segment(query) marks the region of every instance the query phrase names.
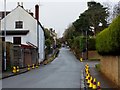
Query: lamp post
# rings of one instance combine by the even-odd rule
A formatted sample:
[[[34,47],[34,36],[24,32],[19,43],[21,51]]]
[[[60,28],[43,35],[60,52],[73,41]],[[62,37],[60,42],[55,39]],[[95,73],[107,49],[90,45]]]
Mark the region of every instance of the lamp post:
[[[4,38],[6,39],[6,4],[6,0],[4,0]],[[5,42],[4,45],[4,70],[6,70],[6,40],[4,41]]]
[[[86,59],[88,59],[88,31],[86,29]]]

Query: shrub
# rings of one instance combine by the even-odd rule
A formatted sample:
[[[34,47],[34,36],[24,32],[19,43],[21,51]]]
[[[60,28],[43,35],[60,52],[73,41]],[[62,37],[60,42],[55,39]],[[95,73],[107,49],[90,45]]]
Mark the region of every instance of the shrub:
[[[108,28],[104,29],[103,31],[99,33],[96,39],[96,48],[99,54],[104,55],[120,55],[120,51],[119,53],[120,49],[120,16],[117,17],[117,18],[113,20],[113,21]]]

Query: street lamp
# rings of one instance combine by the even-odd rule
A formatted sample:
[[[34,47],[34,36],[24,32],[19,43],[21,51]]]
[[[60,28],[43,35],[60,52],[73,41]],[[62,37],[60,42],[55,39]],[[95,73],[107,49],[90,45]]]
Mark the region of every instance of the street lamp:
[[[88,31],[86,29],[86,55],[87,53],[86,57],[87,55],[86,59],[88,59]]]
[[[4,0],[4,38],[6,39],[6,0]],[[3,41],[5,42],[4,45],[4,70],[6,70],[6,40]]]

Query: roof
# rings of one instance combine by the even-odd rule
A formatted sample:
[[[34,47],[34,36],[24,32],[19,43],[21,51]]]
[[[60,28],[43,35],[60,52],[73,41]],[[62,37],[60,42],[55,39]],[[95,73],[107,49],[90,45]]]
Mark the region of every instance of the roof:
[[[28,45],[21,44],[21,47],[24,48],[34,48],[32,46]]]
[[[7,30],[6,33],[6,35],[27,35],[29,31],[30,30]],[[2,35],[4,35],[4,30],[2,30]]]
[[[23,6],[18,5],[17,7],[11,11],[6,11],[6,16],[10,13],[12,12],[17,8],[20,7],[29,14],[29,15],[36,20],[35,17],[33,17],[33,13],[31,12],[27,12],[29,11],[25,10]],[[4,11],[0,11],[0,15],[1,19],[3,19],[5,15],[4,16]],[[44,32],[44,27],[42,25],[40,21],[38,21],[38,23],[41,27],[43,30]]]

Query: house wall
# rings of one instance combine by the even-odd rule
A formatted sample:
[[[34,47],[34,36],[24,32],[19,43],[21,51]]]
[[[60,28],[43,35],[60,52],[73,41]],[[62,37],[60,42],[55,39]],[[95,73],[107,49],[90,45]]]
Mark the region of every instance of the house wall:
[[[39,43],[39,55],[40,59],[39,57],[39,62],[40,62],[44,60],[44,46],[45,42],[44,33],[41,27],[39,25],[39,40],[40,38]]]
[[[6,16],[6,30],[29,30],[29,33],[27,35],[23,35],[19,36],[21,35],[8,36],[6,37],[6,41],[8,42],[12,42],[13,44],[13,37],[21,37],[21,43],[27,45],[26,42],[29,42],[35,45],[36,47],[37,45],[37,20],[35,19],[22,8],[19,6],[18,7],[11,12],[11,13]],[[39,62],[43,60],[44,60],[44,33],[40,25],[39,26],[39,53],[40,59],[39,57]],[[23,29],[15,29],[15,22],[18,21],[23,21]],[[4,30],[4,19],[2,19],[1,22],[1,30]]]
[[[26,44],[26,41],[28,41],[37,46],[37,30],[36,25],[37,27],[37,21],[29,14],[23,9],[23,8],[19,7],[15,9],[14,9],[11,13],[6,16],[6,30],[29,30],[29,33],[25,36],[26,37],[22,36],[22,44]],[[18,21],[23,21],[23,29],[15,29],[15,22]],[[8,36],[8,38],[6,38],[6,41],[11,41],[13,44],[13,39],[12,41],[13,36]],[[1,22],[1,30],[4,30],[4,19],[2,19]]]

